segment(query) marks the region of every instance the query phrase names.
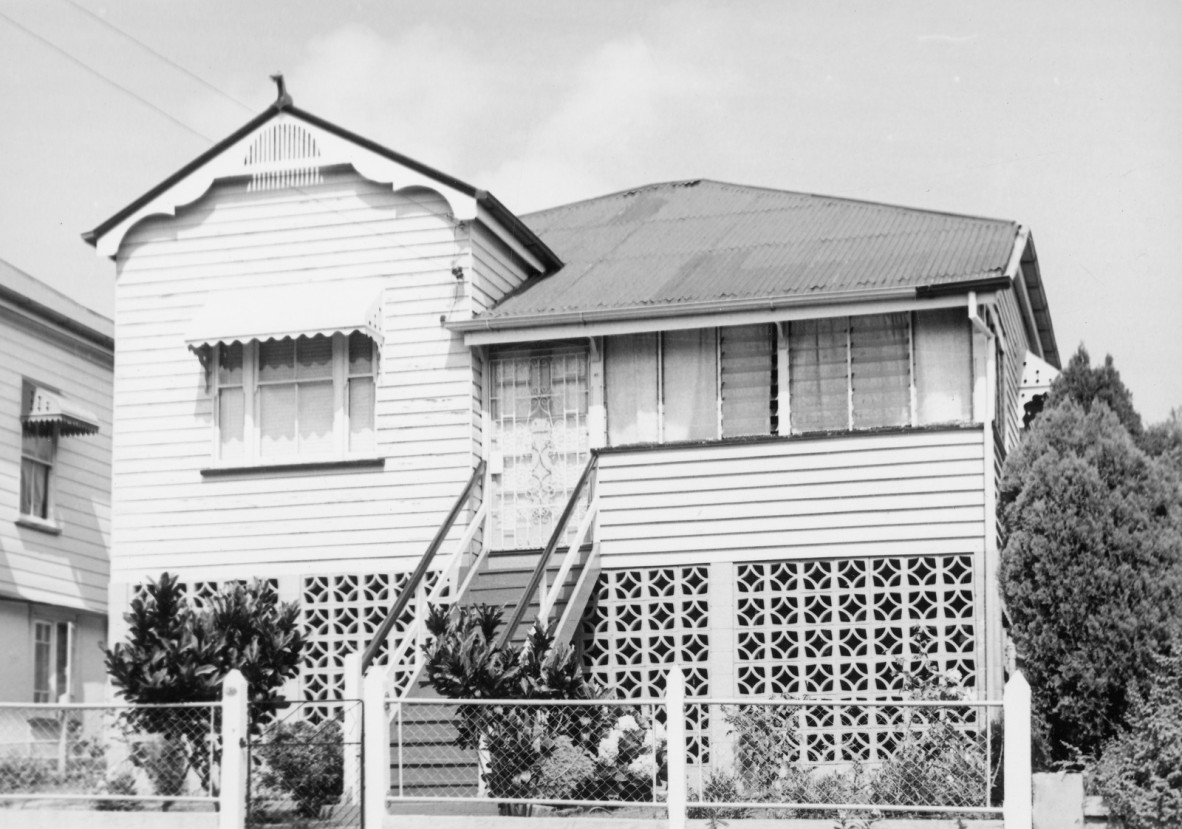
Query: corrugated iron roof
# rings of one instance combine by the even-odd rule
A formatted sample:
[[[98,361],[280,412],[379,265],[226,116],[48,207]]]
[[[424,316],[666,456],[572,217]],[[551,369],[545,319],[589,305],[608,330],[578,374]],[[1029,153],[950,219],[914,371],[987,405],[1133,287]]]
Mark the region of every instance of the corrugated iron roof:
[[[523,219],[567,264],[549,276],[533,279],[479,318],[505,321],[548,314],[648,307],[659,317],[662,308],[702,302],[811,295],[883,288],[934,287],[1003,276],[1020,228],[1011,222],[703,180],[657,184],[526,215]]]

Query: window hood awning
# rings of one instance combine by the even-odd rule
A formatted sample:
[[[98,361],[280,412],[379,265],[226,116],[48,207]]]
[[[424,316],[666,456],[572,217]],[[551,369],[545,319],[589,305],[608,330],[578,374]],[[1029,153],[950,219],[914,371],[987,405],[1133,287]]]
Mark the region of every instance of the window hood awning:
[[[195,316],[186,335],[186,342],[190,347],[257,340],[262,341],[295,337],[363,332],[381,344],[381,316],[382,282],[375,280],[273,286],[265,288],[220,291],[210,294],[204,306]]]
[[[34,387],[29,409],[21,418],[24,429],[41,435],[50,434],[56,429],[60,436],[92,435],[99,432],[100,427],[98,418],[94,413],[48,389],[40,387]]]

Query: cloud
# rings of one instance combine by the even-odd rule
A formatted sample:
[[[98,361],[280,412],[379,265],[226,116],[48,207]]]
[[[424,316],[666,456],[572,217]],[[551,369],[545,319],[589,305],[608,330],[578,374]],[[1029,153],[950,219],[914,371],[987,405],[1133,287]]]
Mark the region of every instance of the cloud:
[[[493,100],[491,75],[469,51],[434,27],[418,25],[396,39],[388,39],[371,30],[348,24],[309,41],[306,58],[289,73],[289,86],[299,91],[297,103],[350,130],[443,170],[452,170],[460,157],[476,143],[473,126],[482,123]]]
[[[557,104],[533,129],[515,157],[491,168],[483,178],[514,210],[527,211],[655,180],[668,171],[669,147],[704,139],[717,115],[712,109],[723,88],[736,82],[726,71],[674,57],[672,51],[660,48],[660,38],[650,39],[634,34],[607,41],[578,64]],[[694,55],[693,49],[681,49],[679,55]]]
[[[941,34],[932,34],[930,35],[921,35],[916,39],[920,42],[935,42],[958,43],[963,43],[971,41],[977,38],[977,34],[965,35],[961,36]]]

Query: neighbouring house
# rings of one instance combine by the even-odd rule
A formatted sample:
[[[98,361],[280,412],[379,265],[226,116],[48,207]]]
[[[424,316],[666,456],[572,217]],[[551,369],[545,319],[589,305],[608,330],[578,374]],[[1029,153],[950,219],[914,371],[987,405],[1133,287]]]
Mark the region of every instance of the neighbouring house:
[[[655,184],[518,217],[490,194],[304,112],[284,96],[266,111],[84,236],[117,270],[112,608],[121,611],[144,581],[171,570],[197,600],[226,581],[261,577],[300,604],[311,644],[296,691],[310,699],[340,698],[346,682],[345,655],[369,647],[384,617],[397,606],[397,627],[377,660],[411,651],[430,591],[443,602],[517,602],[525,620],[540,612],[579,648],[588,670],[622,694],[657,694],[670,664],[686,667],[690,695],[889,694],[896,661],[927,656],[980,697],[999,698],[1004,678],[1004,614],[997,587],[998,529],[994,507],[1000,465],[1022,429],[1021,381],[1028,354],[1055,367],[1059,358],[1031,234],[1013,222],[702,180]],[[699,748],[722,726],[700,714],[690,729]],[[411,576],[442,527],[442,553]],[[854,734],[858,722],[831,723],[833,734]],[[391,693],[408,686],[403,664]],[[110,636],[124,634],[116,611]]]
[[[113,324],[4,261],[0,261],[0,472],[0,636],[6,668],[0,673],[0,702],[102,701],[106,693],[102,649],[106,639],[110,525],[113,343]]]

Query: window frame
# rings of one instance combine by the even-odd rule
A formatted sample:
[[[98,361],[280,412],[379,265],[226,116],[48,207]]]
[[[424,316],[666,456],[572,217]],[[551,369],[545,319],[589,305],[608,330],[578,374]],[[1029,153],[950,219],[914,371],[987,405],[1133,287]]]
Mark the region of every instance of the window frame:
[[[604,363],[605,436],[609,446],[626,446],[630,445],[696,443],[729,439],[743,439],[764,435],[764,433],[727,434],[724,415],[723,330],[766,325],[771,346],[768,377],[768,413],[769,435],[778,434],[778,367],[780,359],[780,330],[772,322],[721,326],[704,326],[699,329],[674,329],[666,331],[638,332],[644,334],[652,334],[654,339],[653,354],[655,363],[656,401],[656,440],[617,444],[611,442],[611,412],[606,409],[610,395],[607,390],[611,372],[610,360]],[[706,438],[692,438],[684,440],[667,440],[666,336],[688,330],[693,331],[706,330],[711,332],[712,342],[710,350],[714,367],[711,410],[714,422],[713,434]],[[611,354],[612,348],[604,343],[604,354]]]
[[[22,520],[52,524],[55,505],[54,488],[58,446],[58,431],[56,427],[48,435],[30,434],[31,430],[22,428],[20,456],[20,490],[18,496],[18,515]],[[26,463],[43,468],[45,477],[43,497],[43,514],[39,511],[25,512],[26,470]],[[29,436],[49,441],[48,461],[26,451],[25,440]]]
[[[211,346],[207,369],[209,396],[212,406],[212,431],[211,452],[215,467],[255,467],[376,458],[379,454],[376,415],[376,393],[378,385],[380,350],[378,343],[365,332],[336,333],[330,335],[301,335],[279,339],[292,341],[293,371],[291,379],[281,380],[261,380],[259,366],[262,343],[257,339],[240,343],[242,350],[241,383],[223,383],[219,375],[222,350],[237,343],[216,343]],[[331,384],[333,403],[332,446],[326,452],[299,451],[297,426],[297,443],[294,451],[276,454],[264,454],[262,450],[261,411],[262,388],[288,385],[298,388],[301,383]],[[349,409],[349,390],[351,381],[368,378],[373,386],[374,410],[369,413],[373,436],[372,445],[356,451],[351,449],[351,413]],[[326,378],[299,379],[295,370],[298,360],[298,340],[316,336],[326,336],[331,338],[331,374]],[[243,394],[242,453],[230,457],[223,455],[221,394],[223,389],[239,389]],[[349,341],[352,334],[364,337],[369,341],[371,352],[369,372],[354,371],[349,364]],[[295,418],[298,425],[298,403]]]
[[[63,696],[70,698],[73,692],[74,652],[76,637],[76,627],[73,621],[38,616],[32,619],[31,638],[33,671],[32,678],[33,703],[55,703],[61,701]],[[39,687],[42,666],[46,682],[43,687]],[[48,631],[48,639],[43,641],[38,635],[43,630]],[[45,655],[45,665],[41,664],[41,654]]]

